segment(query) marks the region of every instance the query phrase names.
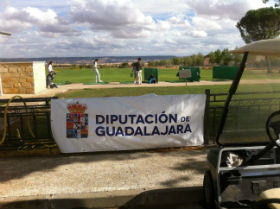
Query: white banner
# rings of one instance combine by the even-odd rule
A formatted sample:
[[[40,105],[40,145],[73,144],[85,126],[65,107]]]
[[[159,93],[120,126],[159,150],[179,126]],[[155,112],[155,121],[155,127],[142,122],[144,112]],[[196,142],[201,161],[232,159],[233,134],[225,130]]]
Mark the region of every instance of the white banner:
[[[64,99],[53,99],[51,103],[51,125],[54,138],[60,149],[64,153],[103,151],[145,149],[167,147],[173,147],[194,146],[203,144],[203,123],[206,95],[178,95],[158,96],[153,94],[135,97],[88,98]]]

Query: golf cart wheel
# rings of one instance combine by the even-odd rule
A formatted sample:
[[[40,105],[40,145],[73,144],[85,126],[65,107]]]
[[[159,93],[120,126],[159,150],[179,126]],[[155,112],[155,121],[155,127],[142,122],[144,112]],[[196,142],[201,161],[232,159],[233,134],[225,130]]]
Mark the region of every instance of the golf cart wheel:
[[[213,182],[211,174],[209,170],[206,170],[204,174],[203,187],[204,199],[205,205],[207,209],[214,209],[216,208],[215,203],[214,191]]]

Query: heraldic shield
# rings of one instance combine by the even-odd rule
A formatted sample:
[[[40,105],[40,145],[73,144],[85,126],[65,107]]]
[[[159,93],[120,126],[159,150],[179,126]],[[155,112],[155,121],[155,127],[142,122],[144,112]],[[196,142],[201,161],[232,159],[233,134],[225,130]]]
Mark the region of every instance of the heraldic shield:
[[[67,108],[69,112],[70,113],[66,113],[66,134],[67,138],[87,138],[88,136],[88,114],[86,113],[85,112],[87,108],[88,107],[84,104],[79,104],[78,102],[73,104],[68,104]]]

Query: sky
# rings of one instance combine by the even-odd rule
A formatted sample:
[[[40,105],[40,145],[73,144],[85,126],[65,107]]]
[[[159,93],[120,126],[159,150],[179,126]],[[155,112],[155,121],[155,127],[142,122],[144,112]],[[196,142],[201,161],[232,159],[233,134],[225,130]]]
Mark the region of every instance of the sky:
[[[12,36],[0,36],[0,58],[59,57],[79,57],[85,56],[89,57],[104,56],[135,56],[164,55],[187,56],[194,54],[201,53],[205,55],[212,51],[227,48],[231,49],[244,45],[236,25],[239,20],[245,15],[248,10],[269,6],[262,3],[262,0],[55,0],[0,0],[0,31],[12,33]]]

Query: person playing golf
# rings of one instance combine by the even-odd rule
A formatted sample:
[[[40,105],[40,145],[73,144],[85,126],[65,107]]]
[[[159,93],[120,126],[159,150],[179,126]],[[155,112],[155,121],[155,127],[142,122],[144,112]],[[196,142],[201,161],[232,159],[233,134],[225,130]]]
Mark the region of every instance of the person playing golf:
[[[95,59],[94,62],[93,66],[96,76],[96,83],[99,82],[103,82],[100,78],[100,74],[98,68],[98,59]]]

